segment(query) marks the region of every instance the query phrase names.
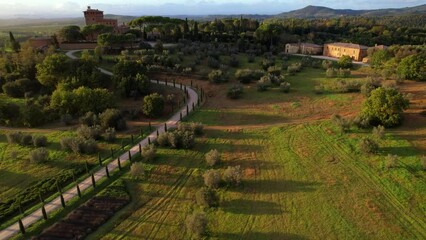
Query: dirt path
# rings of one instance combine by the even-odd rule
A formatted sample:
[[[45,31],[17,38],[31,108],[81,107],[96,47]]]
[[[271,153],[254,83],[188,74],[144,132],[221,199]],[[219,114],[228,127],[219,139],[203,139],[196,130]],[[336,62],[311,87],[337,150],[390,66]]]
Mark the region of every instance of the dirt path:
[[[180,114],[184,117],[194,110],[193,106],[196,105],[199,100],[197,92],[187,85],[188,97],[187,106],[182,107],[179,111],[170,118],[166,123],[168,129],[175,128],[180,120]],[[157,129],[159,133],[165,132],[165,127],[163,123],[158,125],[152,133],[129,150],[129,153],[126,153],[120,156],[120,160],[124,164],[128,161],[130,152],[131,157],[139,152],[139,145],[144,146],[148,144],[148,138],[155,140],[157,136]],[[26,228],[43,218],[42,210],[40,208],[22,219],[22,223]],[[0,239],[8,239],[20,232],[19,224],[16,223],[1,231],[0,232]],[[57,198],[45,204],[45,209],[48,215],[56,210],[61,208],[61,200],[59,196]],[[63,193],[64,201],[68,202],[72,199],[78,197],[77,187],[73,187],[73,188]],[[78,184],[81,191],[84,191],[92,186],[92,180],[90,176]],[[101,179],[106,177],[106,173],[104,167],[94,174],[95,181],[99,181]],[[117,161],[112,161],[107,165],[110,173],[119,168],[118,167]],[[74,53],[81,50],[74,50],[66,53],[66,55],[72,59],[76,59]],[[99,68],[102,73],[112,76],[113,74],[106,70]],[[167,82],[157,82],[161,85],[167,85]],[[176,88],[181,89],[179,83]],[[158,81],[151,80],[154,84]]]

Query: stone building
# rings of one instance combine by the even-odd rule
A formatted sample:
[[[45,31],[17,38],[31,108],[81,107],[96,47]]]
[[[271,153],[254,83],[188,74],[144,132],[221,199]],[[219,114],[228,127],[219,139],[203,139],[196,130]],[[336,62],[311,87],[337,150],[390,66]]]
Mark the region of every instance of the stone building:
[[[123,34],[124,33],[131,29],[130,28],[124,24],[120,25],[118,24],[118,20],[116,19],[108,19],[104,18],[104,16],[103,11],[101,11],[97,9],[93,9],[89,6],[88,6],[86,11],[84,11],[85,22],[87,26],[88,25],[100,24],[113,27],[115,33]]]
[[[358,61],[362,61],[367,55],[368,46],[363,46],[363,45],[348,43],[344,43],[336,42],[338,43],[336,43],[324,44],[323,55],[326,56],[338,58],[345,55],[350,56],[353,60]]]
[[[320,45],[308,43],[290,43],[285,45],[285,53],[292,54],[297,54],[316,55],[321,55],[323,51],[323,47]]]

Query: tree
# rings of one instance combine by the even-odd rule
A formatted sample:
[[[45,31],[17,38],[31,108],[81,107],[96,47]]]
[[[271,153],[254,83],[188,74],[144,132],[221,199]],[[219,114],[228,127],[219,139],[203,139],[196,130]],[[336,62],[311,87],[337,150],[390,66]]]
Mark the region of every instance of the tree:
[[[238,165],[239,166],[231,167],[233,166],[228,166],[228,167],[224,172],[224,179],[227,183],[232,185],[237,186],[241,183],[242,173],[240,166]]]
[[[206,233],[207,227],[208,222],[206,217],[204,213],[197,213],[195,212],[187,218],[185,223],[186,225],[187,230],[193,234],[196,238],[200,238]]]
[[[40,83],[45,86],[51,87],[55,87],[58,83],[60,81],[65,77],[68,67],[69,59],[65,55],[61,54],[53,54],[48,56],[44,59],[42,63],[36,65],[37,71],[37,78]]]
[[[206,188],[200,188],[196,193],[195,197],[197,204],[203,207],[211,207],[217,205],[217,198],[214,190],[213,190]]]
[[[379,50],[375,52],[374,52],[371,57],[370,64],[372,67],[378,69],[383,68],[384,63],[388,61],[390,58],[390,57],[389,53],[385,50]]]
[[[99,119],[101,127],[105,129],[112,128],[116,129],[117,130],[122,130],[126,129],[126,122],[119,109],[107,109],[99,115]]]
[[[13,33],[11,32],[9,32],[9,41],[11,49],[15,52],[19,52],[21,47],[19,42],[15,40]]]
[[[144,177],[145,175],[145,171],[144,164],[141,162],[136,162],[131,165],[130,170],[131,175],[136,178]]]
[[[352,59],[351,57],[347,55],[342,55],[344,56],[340,57],[338,63],[339,67],[344,68],[352,68]]]
[[[378,152],[379,146],[375,141],[370,138],[366,137],[364,138],[362,138],[359,144],[359,147],[362,152],[368,154],[373,154]]]
[[[205,154],[205,159],[208,165],[212,167],[213,166],[220,162],[221,158],[220,153],[215,149],[212,150]]]
[[[163,96],[162,96],[157,93],[154,93],[144,97],[143,104],[143,109],[142,109],[144,114],[150,117],[160,117],[163,112],[165,103],[164,100]]]
[[[419,54],[411,55],[403,59],[402,60],[397,68],[397,73],[400,77],[411,80],[424,81],[426,81],[426,53],[422,53],[424,54]]]
[[[58,35],[62,42],[75,42],[83,39],[82,35],[80,32],[80,27],[78,26],[67,26],[65,27],[64,27],[60,30]]]
[[[212,83],[219,83],[223,82],[224,76],[223,72],[221,71],[223,70],[212,70],[208,75],[209,81]]]
[[[214,170],[212,169],[206,171],[203,176],[204,180],[204,184],[209,188],[215,189],[219,187],[221,179],[220,173],[218,170]]]
[[[381,125],[386,127],[390,127],[395,126],[401,123],[403,111],[408,108],[409,102],[403,95],[393,88],[388,88],[380,87],[370,92],[371,93],[367,100],[363,104],[361,115],[369,120],[370,124],[375,125]]]

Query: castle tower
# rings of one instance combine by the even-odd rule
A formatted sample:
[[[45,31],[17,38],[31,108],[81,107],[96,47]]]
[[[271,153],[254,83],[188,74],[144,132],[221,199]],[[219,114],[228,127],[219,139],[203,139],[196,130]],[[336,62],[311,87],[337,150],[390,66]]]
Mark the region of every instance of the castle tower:
[[[86,11],[84,11],[84,15],[86,24],[87,25],[97,24],[102,22],[104,18],[103,11],[97,10],[99,9],[92,9],[90,8],[92,7],[88,6]]]

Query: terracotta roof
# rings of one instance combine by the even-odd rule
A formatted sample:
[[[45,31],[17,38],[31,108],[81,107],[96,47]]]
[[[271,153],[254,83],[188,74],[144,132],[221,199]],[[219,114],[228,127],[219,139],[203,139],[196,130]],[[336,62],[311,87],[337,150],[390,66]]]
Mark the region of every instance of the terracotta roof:
[[[367,50],[368,48],[369,47],[358,44],[346,43],[345,43],[338,42],[336,43],[330,43],[325,45],[331,45],[340,47],[356,49],[360,49]]]

